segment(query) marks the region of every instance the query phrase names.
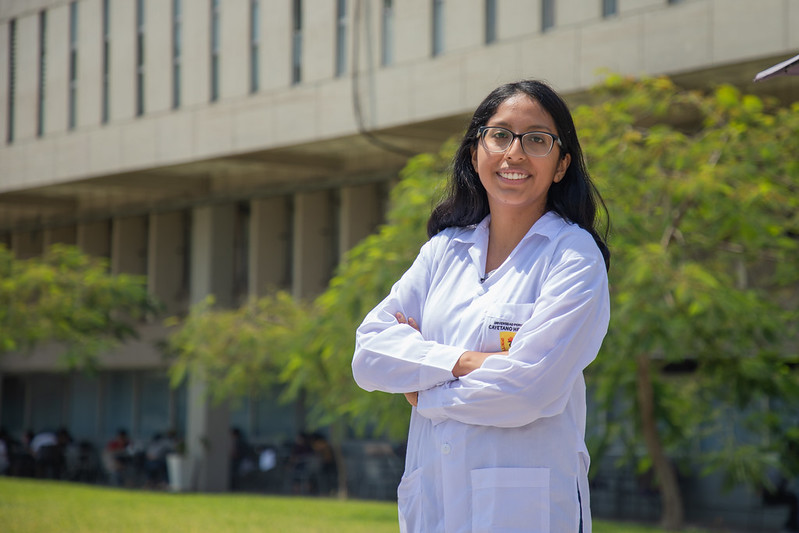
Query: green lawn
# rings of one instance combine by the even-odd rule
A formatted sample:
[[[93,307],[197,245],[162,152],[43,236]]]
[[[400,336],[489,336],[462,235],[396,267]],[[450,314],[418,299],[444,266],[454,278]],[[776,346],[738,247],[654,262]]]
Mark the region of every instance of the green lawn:
[[[395,503],[389,502],[345,501],[329,499],[230,494],[176,494],[125,490],[69,483],[0,478],[0,529],[3,533],[76,532],[124,533],[129,532],[216,532],[367,533],[398,532]],[[595,533],[653,533],[659,529],[617,523],[599,522],[594,527]]]

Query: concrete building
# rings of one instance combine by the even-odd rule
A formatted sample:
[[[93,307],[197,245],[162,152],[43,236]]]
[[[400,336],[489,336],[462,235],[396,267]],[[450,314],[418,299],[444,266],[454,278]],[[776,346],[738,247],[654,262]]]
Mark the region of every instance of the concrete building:
[[[0,240],[21,257],[38,256],[49,243],[65,242],[110,259],[112,271],[147,275],[150,289],[176,314],[212,293],[226,306],[278,286],[306,298],[322,291],[342,253],[373,230],[382,218],[387,190],[410,154],[438,149],[442,141],[459,132],[483,95],[500,83],[523,77],[545,78],[573,101],[601,77],[600,68],[631,74],[667,74],[684,84],[701,87],[725,81],[794,101],[799,97],[797,81],[785,78],[751,86],[753,74],[799,51],[799,3],[787,0],[270,0],[0,0]],[[105,357],[99,377],[58,373],[55,352],[42,349],[28,356],[6,355],[0,361],[1,389],[0,424],[14,432],[66,425],[78,436],[103,443],[121,426],[142,440],[167,427],[179,427],[190,441],[208,437],[213,451],[226,448],[227,426],[236,421],[251,435],[290,437],[297,426],[291,410],[269,399],[255,399],[232,411],[203,402],[201,380],[174,391],[168,387],[163,358],[152,342],[166,335],[160,324],[142,326],[142,338]],[[226,488],[226,455],[194,446],[202,465],[198,487],[206,491]]]

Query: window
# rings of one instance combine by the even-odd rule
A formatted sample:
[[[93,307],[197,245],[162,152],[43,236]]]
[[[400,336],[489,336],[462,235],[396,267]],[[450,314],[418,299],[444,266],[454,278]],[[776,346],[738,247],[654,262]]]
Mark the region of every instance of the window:
[[[346,52],[347,34],[347,0],[337,0],[337,9],[336,18],[337,22],[336,29],[336,75],[341,76],[346,72],[347,66],[347,56]]]
[[[301,0],[293,0],[292,29],[292,83],[296,84],[301,81],[301,67],[302,45],[302,4]]]
[[[495,42],[497,37],[496,33],[497,17],[497,4],[496,0],[485,0],[485,43],[488,44]]]
[[[211,102],[219,100],[219,73],[220,47],[219,0],[211,0],[211,66],[211,77],[210,98]]]
[[[137,0],[136,5],[136,103],[136,115],[140,116],[144,114],[144,60],[145,62],[144,53],[145,23],[144,10],[144,0]]]
[[[541,27],[542,31],[546,31],[554,27],[555,12],[554,0],[542,0]]]
[[[260,4],[259,0],[251,0],[250,3],[250,92],[255,94],[259,89],[259,55],[260,33],[260,21],[259,23]]]
[[[172,96],[172,108],[176,109],[180,107],[181,86],[181,31],[182,27],[181,0],[172,0]]]
[[[435,56],[440,55],[444,50],[444,0],[433,0],[432,27],[432,55]]]
[[[46,11],[39,12],[39,60],[38,69],[39,71],[37,97],[37,136],[41,137],[44,133],[45,92],[46,82]]]
[[[16,63],[16,20],[12,19],[9,23],[8,63],[8,80],[7,121],[6,140],[8,144],[12,143],[14,139],[15,105],[15,91],[16,87],[15,83]]]
[[[102,9],[102,40],[103,44],[102,51],[102,85],[101,108],[101,120],[103,124],[107,123],[109,119],[110,78],[110,0],[103,0]]]
[[[383,0],[382,13],[382,30],[381,65],[386,66],[392,64],[394,60],[393,48],[394,36],[394,21],[393,0]]]
[[[70,23],[69,32],[69,78],[68,111],[68,129],[74,129],[76,124],[77,88],[77,67],[78,55],[77,45],[78,39],[78,20],[77,1],[73,0],[69,5],[69,19]]]
[[[617,0],[602,0],[602,16],[607,17],[615,15],[617,12]]]

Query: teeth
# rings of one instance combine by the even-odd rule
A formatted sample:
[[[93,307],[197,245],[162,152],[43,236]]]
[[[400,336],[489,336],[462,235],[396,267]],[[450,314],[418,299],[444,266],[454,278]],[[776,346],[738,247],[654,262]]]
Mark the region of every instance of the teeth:
[[[527,174],[511,172],[499,172],[498,174],[502,177],[509,180],[521,180],[526,178]]]

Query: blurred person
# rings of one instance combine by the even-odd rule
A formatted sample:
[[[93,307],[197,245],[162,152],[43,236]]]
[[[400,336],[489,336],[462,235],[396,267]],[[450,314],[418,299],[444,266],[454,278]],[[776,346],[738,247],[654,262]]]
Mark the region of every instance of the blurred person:
[[[0,431],[0,475],[5,475],[10,470],[10,455],[11,439],[4,427]]]
[[[117,486],[122,486],[128,482],[129,467],[131,466],[132,458],[130,451],[131,442],[126,429],[119,429],[116,434],[106,445],[103,451],[102,460],[111,484]]]
[[[165,486],[168,480],[166,456],[176,450],[176,444],[173,431],[165,435],[157,432],[145,449],[145,462],[144,466],[147,478],[147,484],[151,487],[156,488]]]

